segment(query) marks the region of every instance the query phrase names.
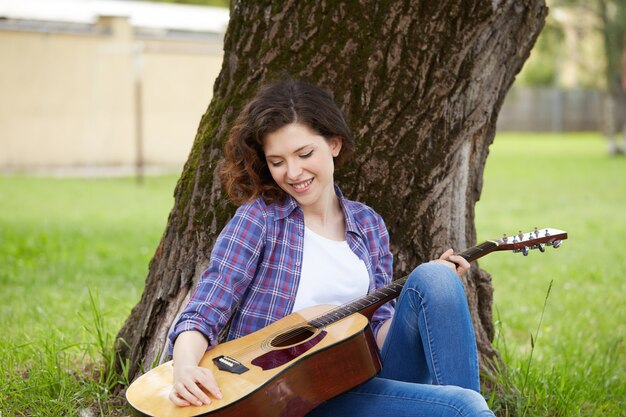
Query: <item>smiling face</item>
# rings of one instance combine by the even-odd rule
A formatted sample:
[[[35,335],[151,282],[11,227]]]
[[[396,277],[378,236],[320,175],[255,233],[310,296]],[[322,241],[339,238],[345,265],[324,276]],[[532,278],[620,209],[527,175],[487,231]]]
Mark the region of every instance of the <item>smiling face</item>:
[[[322,208],[330,202],[335,195],[334,188],[334,163],[333,158],[338,155],[342,145],[342,140],[338,137],[334,137],[328,140],[305,125],[297,123],[292,123],[266,135],[264,139],[263,149],[271,176],[279,187],[294,198],[304,210],[311,208]]]

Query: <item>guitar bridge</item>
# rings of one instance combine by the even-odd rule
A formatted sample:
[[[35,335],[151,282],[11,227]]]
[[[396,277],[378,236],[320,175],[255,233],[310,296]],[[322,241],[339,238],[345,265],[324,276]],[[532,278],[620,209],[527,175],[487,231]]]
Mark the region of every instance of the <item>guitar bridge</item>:
[[[221,355],[212,359],[215,364],[220,370],[230,372],[230,373],[241,374],[249,370],[249,369],[240,362],[228,356]]]

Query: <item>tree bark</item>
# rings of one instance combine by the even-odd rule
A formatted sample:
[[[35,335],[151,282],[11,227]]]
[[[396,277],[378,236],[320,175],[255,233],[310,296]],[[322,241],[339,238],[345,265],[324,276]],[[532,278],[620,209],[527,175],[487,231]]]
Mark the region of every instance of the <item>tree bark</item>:
[[[188,298],[205,266],[217,235],[235,209],[224,197],[217,174],[228,129],[245,102],[264,81],[287,75],[313,82],[330,90],[347,115],[357,143],[356,157],[335,176],[347,197],[369,204],[383,216],[389,228],[397,278],[407,273],[417,264],[433,258],[450,246],[459,251],[475,244],[474,207],[481,194],[483,169],[495,133],[496,119],[504,98],[542,28],[547,11],[544,0],[507,0],[345,1],[325,0],[312,2],[284,1],[236,1],[231,7],[231,18],[225,39],[223,67],[215,85],[213,100],[201,121],[195,142],[175,191],[175,203],[159,246],[151,262],[143,296],[119,333],[117,351],[130,362],[130,379],[165,358],[167,332]],[[482,362],[497,355],[491,343],[493,338],[491,277],[475,266],[464,280]]]

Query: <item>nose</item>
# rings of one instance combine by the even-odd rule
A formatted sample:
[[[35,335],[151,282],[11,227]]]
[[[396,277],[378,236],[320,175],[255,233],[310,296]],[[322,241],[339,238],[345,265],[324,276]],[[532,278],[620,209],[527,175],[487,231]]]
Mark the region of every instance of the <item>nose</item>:
[[[292,160],[294,161],[289,161],[287,164],[287,175],[288,179],[295,180],[299,178],[302,172],[302,168],[300,163],[296,160]]]

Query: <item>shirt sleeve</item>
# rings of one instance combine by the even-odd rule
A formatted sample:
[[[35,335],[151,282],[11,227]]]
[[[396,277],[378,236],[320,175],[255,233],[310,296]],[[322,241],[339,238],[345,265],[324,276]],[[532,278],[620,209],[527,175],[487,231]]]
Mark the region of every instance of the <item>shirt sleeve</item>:
[[[379,230],[379,238],[378,253],[376,259],[376,263],[374,266],[375,289],[392,283],[393,269],[393,256],[390,250],[389,241],[389,235],[386,227],[381,217],[377,215]],[[375,312],[372,317],[371,323],[374,336],[377,336],[378,331],[384,322],[393,317],[395,299],[378,308]]]
[[[240,207],[218,236],[212,251],[208,268],[201,276],[194,292],[188,304],[179,317],[169,336],[169,354],[173,351],[174,342],[180,333],[192,330],[200,331],[207,339],[210,347],[216,345],[220,331],[224,328],[233,313],[255,274],[264,245],[266,232],[265,212],[258,203],[251,203]]]

